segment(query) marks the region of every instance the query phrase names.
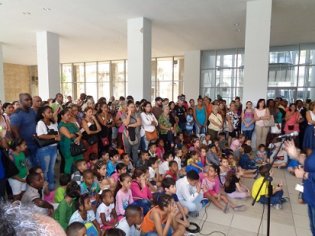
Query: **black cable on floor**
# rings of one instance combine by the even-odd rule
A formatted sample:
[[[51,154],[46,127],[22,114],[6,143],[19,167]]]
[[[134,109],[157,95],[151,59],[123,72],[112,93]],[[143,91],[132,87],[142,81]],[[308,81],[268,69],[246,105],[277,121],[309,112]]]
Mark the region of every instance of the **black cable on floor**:
[[[226,235],[224,232],[218,231],[213,231],[209,233],[202,233],[203,228],[206,221],[208,217],[207,209],[209,209],[207,208],[211,205],[210,203],[212,202],[210,202],[206,205],[205,210],[205,212],[202,218],[203,222],[202,223],[201,225],[199,234],[204,236],[208,236],[213,234],[215,233],[219,233],[223,235],[223,236],[227,236]],[[203,220],[204,216],[206,216],[204,220]]]

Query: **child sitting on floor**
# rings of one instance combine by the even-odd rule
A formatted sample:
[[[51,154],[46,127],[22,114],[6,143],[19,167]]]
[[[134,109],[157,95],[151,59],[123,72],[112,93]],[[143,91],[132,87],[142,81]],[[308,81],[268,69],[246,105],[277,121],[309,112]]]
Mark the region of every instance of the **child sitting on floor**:
[[[186,170],[188,172],[191,170],[193,170],[197,172],[198,173],[202,172],[203,170],[203,166],[197,152],[195,151],[191,151],[191,157],[188,159],[187,163]]]
[[[265,177],[269,175],[272,176],[272,172],[270,169],[270,164],[266,164],[259,167],[259,172],[261,176],[253,183],[252,190],[252,196],[255,200],[255,198],[258,192]],[[273,188],[272,194],[270,198],[271,204],[277,209],[281,209],[282,207],[282,203],[284,202],[283,195],[283,185],[281,181],[280,181],[277,186]],[[265,181],[258,196],[257,195],[256,201],[261,203],[263,204],[267,204],[268,200],[268,195],[267,197],[268,191],[268,181]]]
[[[173,178],[175,182],[177,181],[178,177],[178,165],[176,161],[170,161],[169,164],[169,170],[167,171],[166,172],[164,176],[164,178],[169,177]]]
[[[65,195],[63,199],[58,206],[55,212],[54,213],[54,218],[65,230],[67,227],[70,219],[72,215],[75,211],[75,203],[74,203],[76,198],[80,197],[80,187],[75,181],[71,181],[66,187]]]
[[[255,160],[256,164],[260,164],[267,163],[267,155],[266,146],[264,144],[260,144],[258,147],[258,150],[256,152],[256,156]]]
[[[114,227],[118,221],[117,215],[115,210],[114,199],[112,192],[108,189],[104,190],[103,190],[100,198],[102,202],[101,203],[98,207],[96,213],[96,219],[99,224],[101,229],[104,230]]]
[[[203,179],[202,184],[202,188],[204,192],[204,197],[208,199],[217,207],[223,211],[225,213],[227,213],[228,209],[229,205],[230,206],[235,210],[243,210],[244,206],[243,205],[237,206],[229,200],[225,194],[220,193],[220,182],[219,178],[220,174],[220,170],[219,166],[211,165],[206,168],[205,173],[206,171],[206,177]],[[223,201],[224,205],[221,204],[221,201]]]
[[[173,160],[173,157],[171,153],[169,152],[165,153],[164,152],[163,159],[164,160],[161,164],[160,162],[159,169],[159,174],[163,176],[165,175],[165,174],[169,169],[169,162]]]
[[[90,198],[92,206],[96,209],[96,205],[98,200],[98,194],[100,190],[99,183],[94,179],[94,175],[92,171],[90,170],[85,170],[83,173],[83,182],[80,184],[81,194],[82,195],[87,193]]]
[[[72,181],[76,181],[79,186],[82,183],[83,179],[83,172],[88,169],[87,166],[87,164],[85,160],[83,159],[79,160],[78,159],[75,163],[75,166],[77,170],[72,174],[71,179]]]
[[[141,151],[140,156],[140,157],[137,161],[135,166],[136,168],[140,167],[147,166],[147,163],[150,157],[148,152],[144,151]]]
[[[119,176],[119,184],[116,189],[118,190],[116,196],[116,202],[115,206],[119,221],[125,215],[125,211],[128,205],[133,203],[133,199],[131,190],[130,188],[131,184],[131,180],[132,180],[129,174],[125,173]]]
[[[70,180],[70,175],[66,174],[61,174],[59,178],[59,182],[60,186],[56,189],[54,199],[55,203],[59,203],[64,199],[66,191],[67,186],[71,179]]]
[[[116,171],[111,175],[111,177],[114,181],[116,184],[119,179],[119,176],[124,173],[127,173],[127,166],[123,163],[117,163],[116,167]]]
[[[237,174],[232,171],[229,171],[227,174],[224,185],[224,190],[228,197],[233,198],[243,199],[248,197],[250,196],[250,192],[248,188],[245,185],[241,184],[240,179],[237,175]]]
[[[141,224],[143,221],[143,215],[141,207],[130,205],[126,208],[125,213],[125,217],[121,219],[116,227],[118,229],[120,229],[125,232],[126,236],[131,236],[140,235],[140,233],[137,229],[137,225],[141,225]]]
[[[107,175],[110,176],[115,172],[116,166],[119,160],[119,155],[117,151],[118,150],[112,149],[109,154],[110,159],[107,163]]]
[[[243,146],[242,144],[243,153],[242,153],[240,158],[239,165],[242,169],[249,170],[257,170],[257,167],[255,161],[252,160],[251,157],[252,148],[249,146],[245,144]]]
[[[121,163],[124,163],[127,167],[127,171],[130,175],[132,173],[134,169],[133,165],[131,161],[128,153],[124,153],[120,156],[121,160],[120,159]]]
[[[95,165],[94,172],[94,174],[99,184],[101,190],[110,189],[113,191],[115,190],[116,184],[114,180],[110,177],[107,177],[106,172],[106,166],[105,162],[101,159],[100,160],[99,159]]]

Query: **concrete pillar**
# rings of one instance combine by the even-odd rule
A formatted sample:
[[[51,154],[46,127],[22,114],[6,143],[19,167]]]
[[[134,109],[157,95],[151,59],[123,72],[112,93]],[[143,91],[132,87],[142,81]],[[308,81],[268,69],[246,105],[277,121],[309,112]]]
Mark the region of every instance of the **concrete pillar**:
[[[201,52],[198,50],[194,51],[188,51],[184,53],[184,69],[185,67],[184,76],[184,95],[185,93],[187,99],[197,99],[200,94],[200,82]]]
[[[0,45],[0,100],[3,102],[1,103],[5,102],[5,90],[4,85],[5,87],[4,80],[4,76],[3,63],[4,65],[3,58],[3,52],[1,42]]]
[[[41,32],[37,32],[36,36],[37,42],[37,54],[38,74],[39,80],[38,84],[39,96],[44,100],[55,97],[56,93],[60,92],[60,70],[59,47],[59,37],[57,34],[45,31]]]
[[[151,35],[151,21],[143,17],[128,19],[128,59],[128,95],[132,95],[136,101],[144,98],[151,101]]]
[[[244,104],[248,100],[257,102],[259,98],[267,98],[268,76],[269,58],[270,36],[270,31],[272,7],[272,0],[256,0],[254,1],[248,1],[246,11],[246,24],[245,47],[244,79],[244,88],[243,86],[244,96],[243,100]]]

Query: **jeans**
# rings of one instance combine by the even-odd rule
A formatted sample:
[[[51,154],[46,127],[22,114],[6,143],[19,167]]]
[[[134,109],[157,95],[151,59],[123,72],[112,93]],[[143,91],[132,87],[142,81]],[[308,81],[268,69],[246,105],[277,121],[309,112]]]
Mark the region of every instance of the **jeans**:
[[[1,179],[0,182],[0,202],[5,200],[6,185],[7,179]]]
[[[311,231],[313,236],[315,236],[315,207],[313,207],[309,205],[308,206],[308,212],[310,221],[310,225]]]
[[[147,213],[151,208],[151,202],[148,200],[144,199],[140,199],[135,201],[130,205],[141,207],[143,210],[143,215],[145,216]]]
[[[138,140],[139,140],[137,144],[131,145],[128,140],[128,138],[124,135],[122,137],[123,139],[123,143],[125,152],[132,158],[134,164],[135,163],[136,163],[138,159],[138,151],[140,143],[140,139],[141,139],[138,135]]]
[[[245,136],[245,137],[247,140],[251,140],[252,136],[253,130],[244,130],[246,131],[242,131]]]
[[[39,166],[40,164],[38,159],[37,156],[38,147],[34,145],[35,146],[31,145],[28,145],[28,148],[27,157],[30,162],[31,166],[34,167]]]
[[[199,194],[195,199],[195,200],[191,202],[189,201],[181,200],[180,202],[183,206],[187,208],[189,212],[193,212],[200,211],[202,207],[201,201],[203,198],[203,194],[199,193]]]
[[[143,151],[148,151],[148,146],[150,142],[146,139],[146,135],[145,135],[141,137],[140,149]]]
[[[198,137],[203,134],[205,135],[207,131],[206,128],[206,126],[198,126],[196,123],[196,133],[195,133]]]
[[[279,191],[278,191],[272,195],[270,201],[272,205],[279,204],[281,204],[281,200],[283,195],[283,190]],[[263,204],[267,204],[268,202],[268,198],[265,196],[261,196],[259,200],[259,202]]]
[[[37,159],[39,160],[41,168],[42,168],[44,175],[45,180],[48,182],[48,186],[49,190],[54,190],[55,186],[54,173],[54,169],[57,156],[57,146],[48,146],[38,149],[37,154]]]

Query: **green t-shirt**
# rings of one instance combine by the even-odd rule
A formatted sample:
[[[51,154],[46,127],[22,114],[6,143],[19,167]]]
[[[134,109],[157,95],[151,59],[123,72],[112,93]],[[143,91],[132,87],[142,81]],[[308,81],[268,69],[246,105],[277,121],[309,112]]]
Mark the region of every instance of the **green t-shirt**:
[[[63,199],[58,206],[58,207],[54,213],[54,219],[65,229],[67,228],[69,221],[73,213],[75,212],[74,201],[73,201],[69,204],[67,203],[65,199]]]
[[[56,189],[54,199],[55,203],[59,203],[63,200],[65,196],[65,192],[66,192],[64,187],[60,186]]]
[[[158,120],[159,124],[162,125],[167,128],[171,128],[172,126],[172,125],[168,117],[166,117],[162,114],[161,114]],[[167,134],[167,131],[163,129],[160,129],[160,133],[163,134]]]
[[[16,166],[19,171],[20,172],[16,175],[20,178],[25,178],[27,175],[27,173],[26,160],[24,152],[22,152],[18,154],[13,154],[14,160],[14,162]]]

